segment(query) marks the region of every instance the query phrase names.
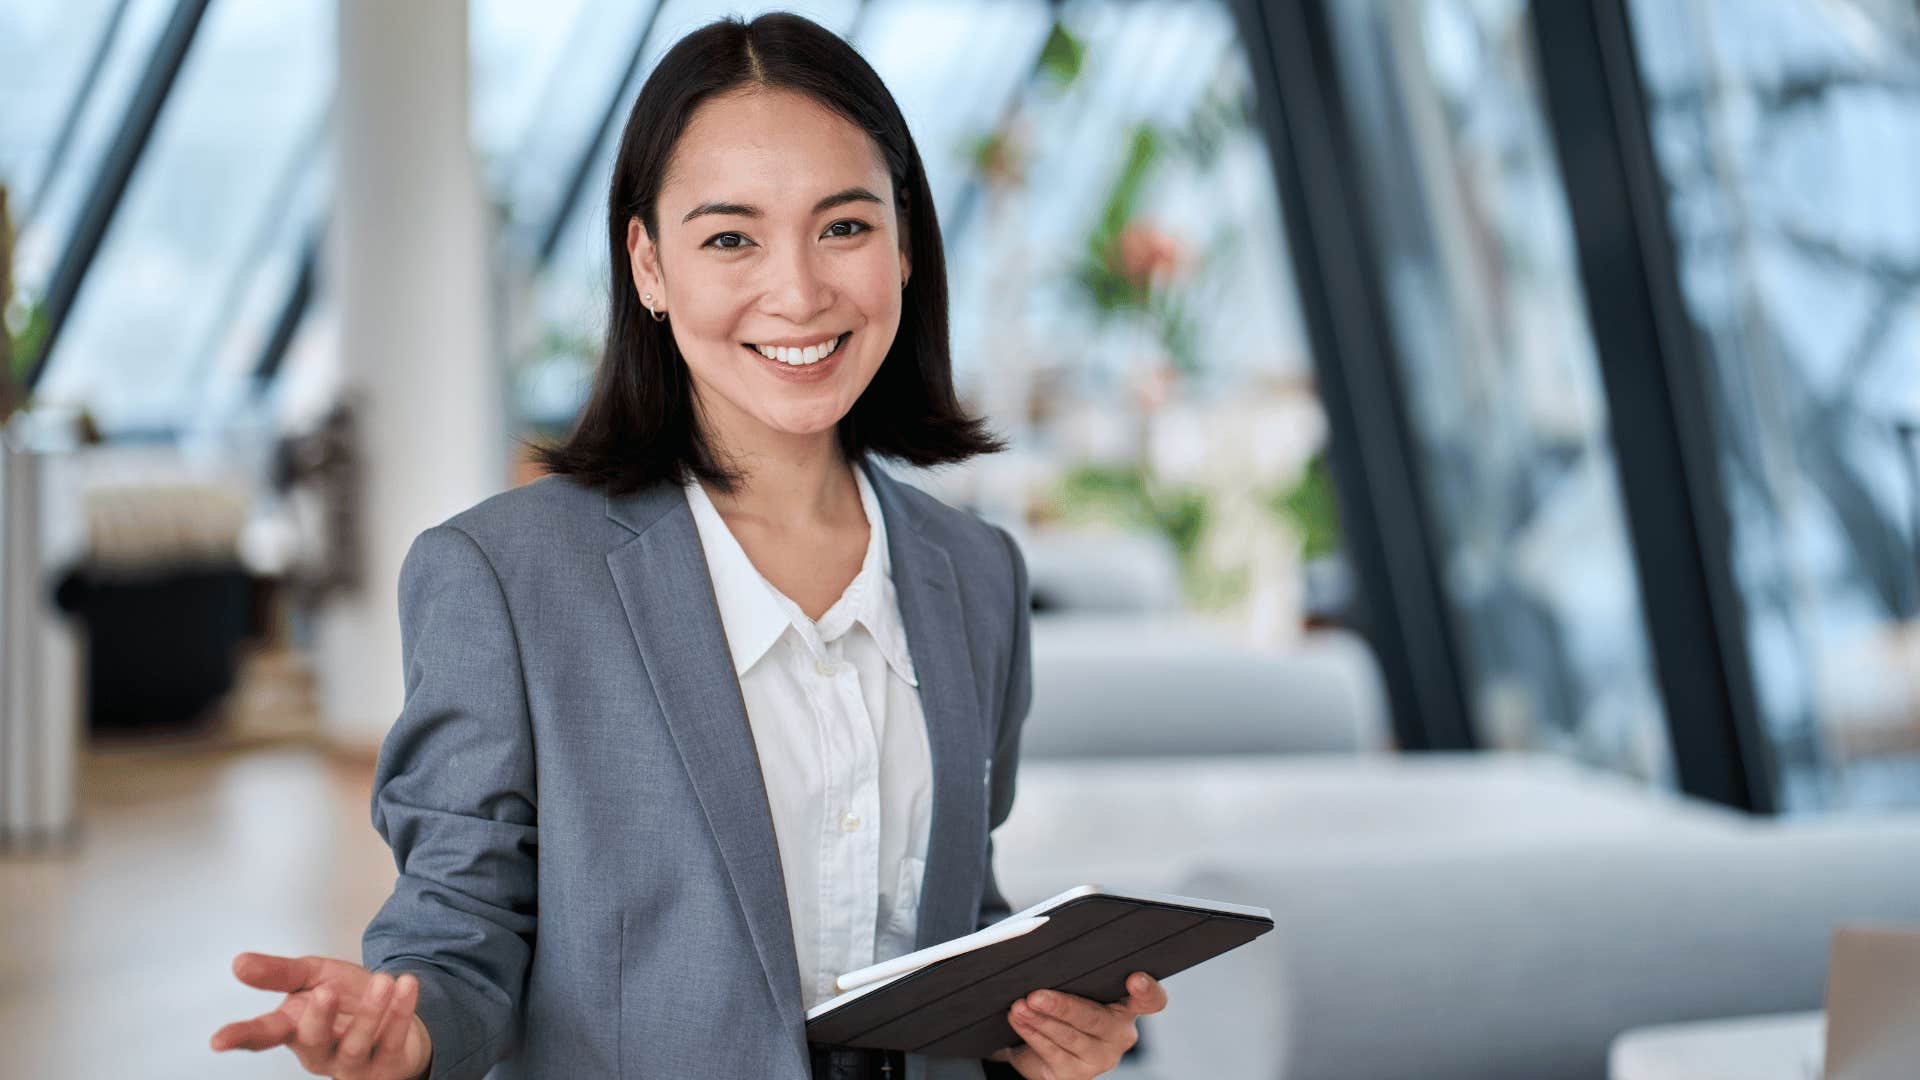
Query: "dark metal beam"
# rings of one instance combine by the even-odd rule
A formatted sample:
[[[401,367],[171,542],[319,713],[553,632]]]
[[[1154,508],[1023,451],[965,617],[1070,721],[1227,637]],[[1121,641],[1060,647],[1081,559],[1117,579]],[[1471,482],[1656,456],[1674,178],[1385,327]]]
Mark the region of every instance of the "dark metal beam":
[[[30,392],[42,377],[87,272],[96,257],[194,39],[209,0],[178,0],[134,93],[83,206],[74,231],[57,262],[46,293],[47,330],[27,375],[26,384]]]
[[[1666,188],[1655,154],[1629,23],[1628,0],[1535,0],[1530,14],[1554,142],[1569,204],[1590,322],[1607,399],[1610,433],[1635,553],[1641,599],[1670,730],[1676,772],[1682,789],[1692,795],[1751,811],[1772,812],[1778,807],[1775,766],[1758,705],[1746,642],[1744,613],[1733,575],[1731,526],[1720,468],[1709,357],[1686,308],[1668,221]]]
[[[653,36],[666,0],[656,0],[635,42],[622,75],[615,83],[597,123],[576,157],[570,170],[567,183],[548,218],[537,249],[536,265],[543,266],[550,261],[564,233],[568,220],[583,194],[605,137],[629,105],[627,87],[634,82]]]
[[[1407,750],[1475,748],[1467,687],[1440,568],[1440,549],[1418,467],[1418,452],[1382,288],[1383,276],[1366,207],[1355,145],[1338,80],[1324,0],[1233,0],[1255,83],[1261,124],[1271,152],[1303,319],[1315,363],[1318,390],[1329,421],[1330,459],[1347,546],[1362,600],[1361,622],[1383,668],[1398,744]]]
[[[253,393],[257,395],[263,392],[277,376],[301,322],[312,301],[322,241],[327,229],[330,215],[324,215],[303,244],[294,280],[277,314],[253,373]]]
[[[46,194],[60,172],[78,129],[80,119],[97,86],[109,55],[124,23],[131,0],[119,0],[105,20],[82,76],[69,102],[58,133],[51,147],[30,201],[23,205],[15,226],[22,235],[30,228],[39,208],[44,205]]]

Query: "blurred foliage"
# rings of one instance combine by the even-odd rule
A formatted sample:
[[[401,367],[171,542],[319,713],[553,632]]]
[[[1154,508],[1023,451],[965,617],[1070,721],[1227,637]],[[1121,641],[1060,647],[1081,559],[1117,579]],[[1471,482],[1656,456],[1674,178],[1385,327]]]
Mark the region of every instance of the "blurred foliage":
[[[961,154],[978,177],[990,186],[1007,190],[1023,186],[1028,155],[1016,134],[1019,116],[1017,100],[1000,119],[998,126],[963,142],[960,147]],[[1042,47],[1033,79],[1036,91],[1046,96],[1059,96],[1076,84],[1082,70],[1085,53],[1085,44],[1057,19],[1050,26]]]
[[[32,363],[46,337],[49,327],[49,321],[44,304],[24,293],[15,296],[6,316],[6,330],[9,340],[9,355],[13,385],[22,386]]]
[[[1094,224],[1068,272],[1071,282],[1101,319],[1139,315],[1151,325],[1175,370],[1190,376],[1200,373],[1199,322],[1189,299],[1192,284],[1218,261],[1231,238],[1220,235],[1207,244],[1193,267],[1183,253],[1189,239],[1170,235],[1139,220],[1138,206],[1157,168],[1171,156],[1209,169],[1234,132],[1249,125],[1252,105],[1246,94],[1209,89],[1178,124],[1138,123],[1127,129],[1121,164],[1103,199]],[[1014,108],[994,128],[965,143],[960,149],[977,177],[995,188],[1017,188],[1023,183],[1026,157],[1016,135],[1020,109]],[[1078,84],[1085,69],[1088,46],[1060,20],[1053,21],[1042,44],[1035,77],[1038,91],[1055,96]]]
[[[1043,44],[1039,60],[1040,73],[1057,88],[1065,88],[1076,81],[1084,65],[1085,44],[1060,21],[1055,20],[1049,30],[1047,38]]]
[[[977,175],[990,184],[1001,187],[1016,187],[1024,178],[1024,160],[1008,134],[1000,129],[985,133],[972,141],[964,147],[964,156]]]
[[[0,424],[25,402],[27,372],[46,335],[48,324],[43,307],[25,296],[15,296],[12,272],[12,256],[15,238],[7,186],[0,182]]]
[[[1212,567],[1202,556],[1201,541],[1211,521],[1212,495],[1199,485],[1165,483],[1140,466],[1087,465],[1070,470],[1062,479],[1055,501],[1064,520],[1077,523],[1102,523],[1164,535],[1176,552],[1184,593],[1189,603],[1200,610],[1225,606],[1244,596],[1249,586],[1247,567]]]
[[[1319,451],[1310,459],[1300,481],[1291,488],[1278,490],[1267,496],[1266,507],[1277,517],[1289,523],[1298,533],[1302,542],[1302,559],[1313,559],[1336,553],[1343,545],[1336,498],[1329,464],[1324,451]]]
[[[1198,486],[1157,481],[1144,466],[1085,464],[1070,470],[1062,479],[1056,500],[1063,517],[1070,521],[1109,523],[1145,529],[1165,535],[1184,561],[1196,550],[1207,519],[1208,494]]]
[[[1175,369],[1187,377],[1200,373],[1199,322],[1189,298],[1190,289],[1230,249],[1231,237],[1215,237],[1191,267],[1181,251],[1185,238],[1158,233],[1139,219],[1138,207],[1156,171],[1169,161],[1183,160],[1202,170],[1210,169],[1232,135],[1250,124],[1252,104],[1244,94],[1208,91],[1178,125],[1135,124],[1128,132],[1125,153],[1070,277],[1094,310],[1107,318],[1135,311],[1148,318]]]
[[[1214,517],[1214,495],[1201,485],[1160,481],[1145,466],[1084,464],[1065,473],[1053,498],[1062,520],[1074,524],[1106,524],[1159,534],[1167,539],[1177,554],[1187,601],[1201,609],[1223,606],[1243,598],[1251,584],[1247,566],[1210,566],[1202,556],[1202,540]],[[1263,508],[1301,536],[1303,561],[1339,552],[1342,538],[1330,471],[1324,452],[1315,454],[1296,485],[1274,491],[1262,499]]]
[[[1160,153],[1159,134],[1153,125],[1139,124],[1130,129],[1125,160],[1104,201],[1092,232],[1086,238],[1084,255],[1073,276],[1095,308],[1105,312],[1144,308],[1148,299],[1148,281],[1127,276],[1120,267],[1119,246],[1123,231],[1134,219],[1140,193]]]

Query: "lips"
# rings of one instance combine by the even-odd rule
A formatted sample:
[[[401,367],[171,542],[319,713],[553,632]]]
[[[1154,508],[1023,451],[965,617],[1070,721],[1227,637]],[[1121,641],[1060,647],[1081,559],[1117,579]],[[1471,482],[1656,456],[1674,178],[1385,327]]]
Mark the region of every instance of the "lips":
[[[821,339],[802,348],[742,343],[742,347],[771,362],[794,368],[806,368],[825,362],[837,353],[850,335],[850,331],[834,337]]]
[[[743,343],[742,348],[746,349],[768,372],[772,377],[786,382],[801,383],[823,382],[832,378],[839,366],[840,358],[848,352],[847,343],[851,336],[850,332],[829,340],[831,347],[823,359],[817,356],[811,363],[806,362],[792,363],[787,360],[767,358],[756,345]],[[797,354],[803,357],[807,350],[781,349],[790,356]]]

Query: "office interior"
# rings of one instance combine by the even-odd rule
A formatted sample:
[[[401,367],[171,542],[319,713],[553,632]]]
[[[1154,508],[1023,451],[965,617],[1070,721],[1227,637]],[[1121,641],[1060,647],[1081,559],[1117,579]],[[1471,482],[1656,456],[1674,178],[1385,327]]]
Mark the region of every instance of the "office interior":
[[[1274,932],[1166,982],[1170,999],[1115,1075],[1131,1080],[1815,1076],[1833,935],[1851,924],[1920,927],[1920,198],[1920,7],[1891,0],[818,0],[787,5],[845,36],[877,69],[905,111],[931,180],[947,251],[956,386],[1011,448],[946,470],[891,470],[1014,534],[1032,574],[1034,687],[1013,815],[995,836],[996,872],[1015,908],[1085,882],[1268,907]],[[640,82],[679,35],[736,7],[719,0],[0,0],[0,417],[5,419],[0,590],[0,1073],[25,1077],[306,1076],[290,1054],[213,1054],[207,1036],[274,1003],[229,972],[237,951],[357,956],[396,868],[367,817],[374,756],[403,699],[395,581],[411,538],[485,496],[538,478],[521,442],[567,432],[596,363],[605,305],[604,199],[619,129]]]

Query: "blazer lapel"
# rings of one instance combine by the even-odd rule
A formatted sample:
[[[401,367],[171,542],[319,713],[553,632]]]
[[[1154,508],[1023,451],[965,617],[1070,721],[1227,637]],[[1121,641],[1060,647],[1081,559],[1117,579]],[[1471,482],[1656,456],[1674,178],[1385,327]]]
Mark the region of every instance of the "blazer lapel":
[[[894,480],[867,457],[862,461],[886,520],[892,571],[927,728],[933,776],[933,799],[929,843],[919,911],[917,946],[923,947],[973,931],[986,860],[987,790],[991,721],[981,708],[975,675],[977,669],[966,630],[956,572],[948,549],[932,536],[927,521],[914,507]]]
[[[664,482],[625,498],[608,500],[608,515],[640,534],[607,555],[608,564],[661,709],[723,858],[780,1013],[795,1031],[804,1026],[803,1000],[779,854],[760,765],[697,530],[682,490]]]

